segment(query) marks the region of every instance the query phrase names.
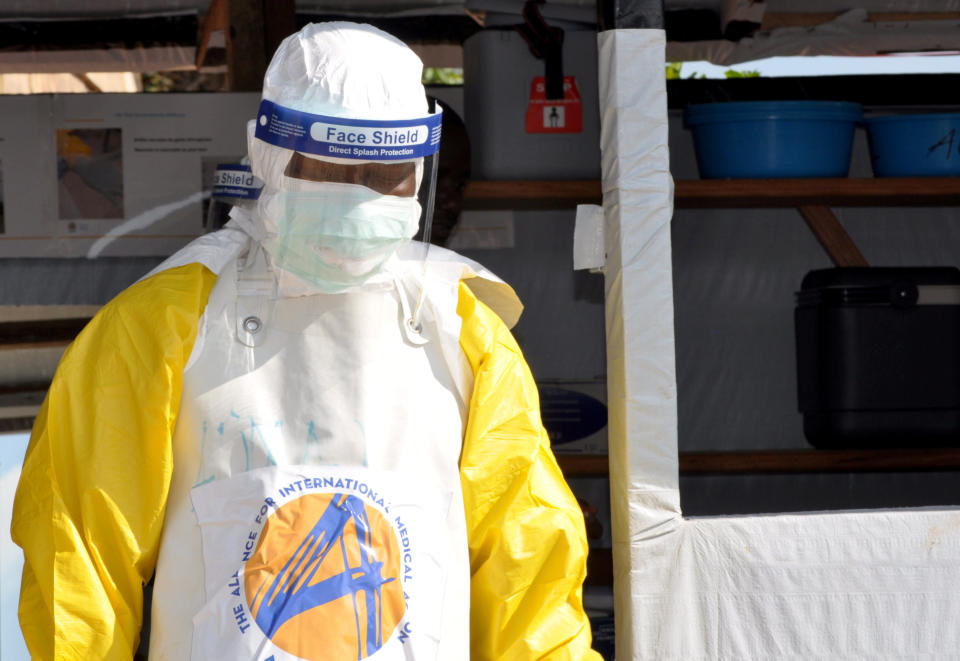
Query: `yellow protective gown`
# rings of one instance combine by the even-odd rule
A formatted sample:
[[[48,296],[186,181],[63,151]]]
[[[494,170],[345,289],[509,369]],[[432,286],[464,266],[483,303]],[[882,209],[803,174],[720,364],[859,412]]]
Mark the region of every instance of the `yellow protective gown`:
[[[66,351],[35,425],[14,506],[12,535],[26,553],[19,613],[24,636],[34,659],[130,659],[137,645],[142,617],[142,586],[154,572],[172,469],[171,442],[180,402],[182,376],[216,275],[197,262],[159,272],[124,291],[101,311]],[[457,312],[462,320],[460,343],[475,377],[460,465],[471,566],[471,659],[599,659],[590,648],[590,629],[580,601],[587,549],[582,515],[555,462],[540,420],[536,386],[516,344],[504,323],[461,282]]]

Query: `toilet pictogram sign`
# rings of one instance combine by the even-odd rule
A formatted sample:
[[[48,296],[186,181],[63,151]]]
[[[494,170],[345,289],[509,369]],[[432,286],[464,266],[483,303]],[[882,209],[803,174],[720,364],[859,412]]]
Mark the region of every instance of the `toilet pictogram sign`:
[[[582,133],[582,104],[574,76],[565,76],[563,83],[563,99],[546,99],[546,86],[544,77],[535,77],[531,83],[530,98],[526,114],[526,133]]]

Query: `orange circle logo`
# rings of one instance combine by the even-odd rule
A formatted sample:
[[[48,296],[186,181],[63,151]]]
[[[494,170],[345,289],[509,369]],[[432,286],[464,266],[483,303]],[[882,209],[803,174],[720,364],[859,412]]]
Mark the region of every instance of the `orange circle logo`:
[[[401,555],[393,527],[382,513],[356,496],[339,493],[312,493],[291,501],[278,508],[265,523],[255,550],[244,566],[244,588],[249,609],[261,630],[280,648],[298,657],[312,661],[368,658],[387,642],[405,613],[405,603],[401,582]]]

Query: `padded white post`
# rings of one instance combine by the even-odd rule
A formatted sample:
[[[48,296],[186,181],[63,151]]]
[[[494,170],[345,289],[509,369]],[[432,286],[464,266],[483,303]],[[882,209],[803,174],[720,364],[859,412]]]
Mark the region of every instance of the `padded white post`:
[[[638,592],[640,586],[663,584],[674,559],[664,552],[675,546],[662,538],[676,535],[681,521],[677,464],[677,427],[670,222],[672,214],[672,189],[667,142],[667,113],[663,29],[618,29],[599,33],[599,79],[603,198],[607,260],[605,274],[609,420],[609,454],[613,542],[616,641],[617,659],[638,659],[646,636],[652,634],[643,622],[652,622],[650,610],[660,607]]]

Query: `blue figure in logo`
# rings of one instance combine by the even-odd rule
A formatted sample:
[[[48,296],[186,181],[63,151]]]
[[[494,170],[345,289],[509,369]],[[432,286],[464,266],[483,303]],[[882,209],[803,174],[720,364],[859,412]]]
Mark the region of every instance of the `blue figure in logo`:
[[[260,600],[260,592],[266,589],[255,618],[262,631],[270,638],[287,621],[310,609],[333,601],[347,595],[353,595],[358,641],[362,640],[360,634],[361,623],[356,601],[358,592],[363,590],[366,609],[366,650],[358,649],[358,659],[369,656],[381,648],[383,644],[382,618],[378,605],[382,603],[382,586],[396,579],[382,576],[383,564],[372,555],[373,548],[372,531],[364,504],[357,496],[336,494],[319,519],[275,578],[260,588],[254,598],[253,604]],[[329,553],[335,550],[338,545],[342,553],[346,571],[311,585],[312,578]],[[351,519],[354,523],[360,555],[360,564],[356,567],[349,566],[343,530]]]

